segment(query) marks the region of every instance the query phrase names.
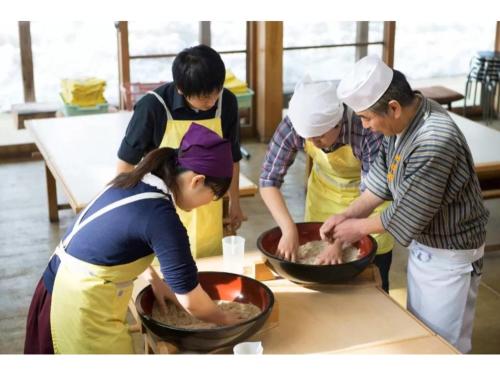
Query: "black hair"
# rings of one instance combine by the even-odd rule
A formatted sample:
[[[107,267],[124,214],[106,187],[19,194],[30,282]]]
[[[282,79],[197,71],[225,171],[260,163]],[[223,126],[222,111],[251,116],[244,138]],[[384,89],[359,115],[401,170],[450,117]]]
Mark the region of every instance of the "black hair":
[[[215,91],[221,91],[223,87],[226,72],[224,63],[218,53],[210,47],[205,45],[198,45],[198,46],[187,48],[180,52],[175,58],[172,67],[173,80],[177,88],[182,92],[184,96],[206,96],[211,94]]]
[[[115,177],[110,183],[113,187],[128,189],[136,186],[147,173],[151,173],[162,179],[170,190],[174,192],[178,190],[175,177],[181,173],[188,170],[181,167],[177,164],[178,149],[169,148],[158,148],[148,153],[131,172],[122,173]],[[222,198],[229,188],[232,177],[214,177],[205,175],[204,185],[212,189],[217,199]]]
[[[382,115],[386,114],[388,110],[388,105],[391,100],[397,100],[402,107],[405,107],[412,104],[415,97],[415,92],[411,88],[404,74],[397,70],[393,70],[393,77],[391,82],[389,86],[385,92],[377,102],[368,109],[368,110],[376,113]]]

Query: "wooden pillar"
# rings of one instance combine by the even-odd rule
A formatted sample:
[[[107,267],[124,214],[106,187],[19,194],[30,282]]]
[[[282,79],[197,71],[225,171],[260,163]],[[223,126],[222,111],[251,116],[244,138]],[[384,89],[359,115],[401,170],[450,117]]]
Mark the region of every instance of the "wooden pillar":
[[[369,21],[356,21],[356,43],[368,43],[369,37]],[[366,56],[368,52],[368,45],[363,45],[361,46],[356,46],[355,53],[355,62]]]
[[[257,22],[253,21],[246,21],[246,47],[247,51],[246,56],[246,81],[251,89],[255,92],[256,76],[256,55],[257,57],[256,48],[256,26]],[[252,98],[252,104],[249,110],[249,128],[242,127],[240,130],[241,137],[249,137],[254,138],[257,133],[256,128],[256,100],[255,95]]]
[[[496,52],[500,52],[500,21],[497,21],[496,24],[496,29],[495,46],[495,50]]]
[[[199,24],[199,43],[204,45],[211,46],[211,22],[209,21],[200,21]]]
[[[385,21],[384,24],[384,43],[382,57],[383,60],[388,66],[393,67],[394,65],[394,51],[395,43],[396,21]]]
[[[36,102],[34,82],[33,61],[31,45],[30,21],[18,21],[19,34],[19,38],[22,72],[24,99],[25,102]]]
[[[249,68],[249,74],[251,78],[251,84],[255,92],[255,114],[256,128],[260,142],[268,142],[271,138],[282,117],[283,97],[283,22],[279,21],[260,21],[252,23],[252,33],[250,37],[251,45],[251,49],[250,53],[255,56],[250,57],[251,65]]]
[[[120,87],[120,109],[125,109],[123,94],[121,88],[122,84],[126,84],[130,83],[130,56],[129,52],[128,31],[128,21],[120,21],[115,24],[117,31],[118,57],[119,83]]]
[[[494,48],[495,52],[499,52],[500,54],[500,21],[496,21],[496,29],[495,44]],[[496,108],[494,108],[499,117],[500,115],[500,100],[499,95],[500,97],[500,93],[498,90],[494,100],[496,104]]]

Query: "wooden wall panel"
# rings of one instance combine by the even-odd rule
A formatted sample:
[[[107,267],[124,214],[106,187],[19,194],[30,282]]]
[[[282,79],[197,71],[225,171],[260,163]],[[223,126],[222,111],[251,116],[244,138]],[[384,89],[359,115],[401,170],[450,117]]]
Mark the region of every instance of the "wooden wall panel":
[[[35,102],[36,100],[34,82],[34,75],[32,51],[31,42],[30,21],[18,21],[19,33],[19,38],[21,61],[22,74],[24,95],[24,102]]]
[[[273,134],[282,117],[283,97],[283,23],[279,21],[256,21],[253,37],[255,37],[255,50],[256,54],[254,62],[255,66],[251,68],[250,75],[253,74],[252,83],[255,90],[255,99],[256,107],[255,112],[256,128],[260,142],[268,142]]]
[[[394,51],[395,43],[396,21],[385,21],[384,24],[384,41],[383,54],[382,59],[388,66],[393,67],[394,63]]]

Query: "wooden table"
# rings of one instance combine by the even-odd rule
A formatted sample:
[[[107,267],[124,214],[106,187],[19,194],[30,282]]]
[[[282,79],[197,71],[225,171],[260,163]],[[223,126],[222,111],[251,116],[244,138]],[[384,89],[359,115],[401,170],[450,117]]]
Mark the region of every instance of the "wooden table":
[[[342,353],[346,351],[356,351],[360,353],[431,353],[453,354],[458,353],[453,347],[440,338],[384,292],[373,282],[362,279],[349,285],[330,286],[312,289],[295,284],[285,279],[264,281],[273,292],[279,307],[279,323],[276,327],[257,334],[246,341],[262,341],[265,354],[297,354]],[[198,270],[222,270],[222,257],[197,259]],[[245,256],[246,265],[252,264],[260,255],[255,252]],[[134,289],[134,298],[145,285],[145,281],[137,280]]]
[[[487,126],[450,112],[448,112],[464,134],[470,148],[474,161],[475,168],[481,185],[484,199],[500,198],[500,131],[491,128]]]
[[[464,99],[464,95],[456,91],[443,86],[431,86],[427,87],[423,87],[414,89],[421,92],[425,97],[435,100],[438,104],[446,104],[449,110],[452,108],[451,103],[459,100]]]
[[[133,112],[118,112],[108,114],[70,117],[27,121],[26,126],[33,135],[37,146],[45,161],[49,215],[50,221],[55,222],[59,220],[58,213],[59,209],[71,207],[76,214],[83,209],[116,174],[117,152],[129,121]],[[255,195],[257,191],[257,186],[244,176],[240,174],[240,193],[242,197]],[[60,205],[57,201],[56,181],[60,183],[69,201],[69,205]]]

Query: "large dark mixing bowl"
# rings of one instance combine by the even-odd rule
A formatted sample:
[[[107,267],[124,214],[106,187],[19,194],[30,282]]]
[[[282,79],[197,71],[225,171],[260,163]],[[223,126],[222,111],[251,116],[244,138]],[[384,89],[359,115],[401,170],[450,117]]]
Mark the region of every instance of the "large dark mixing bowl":
[[[246,339],[258,331],[264,324],[271,312],[274,304],[274,296],[270,289],[262,283],[254,279],[241,275],[224,272],[199,272],[198,277],[201,285],[211,299],[216,300],[233,301],[253,304],[261,309],[261,313],[250,320],[231,326],[208,329],[187,329],[166,325],[152,319],[152,309],[155,298],[150,285],[144,288],[137,296],[135,304],[137,310],[145,327],[161,339],[176,344],[180,349],[190,351],[208,351],[227,346],[233,345]]]
[[[315,265],[301,264],[284,260],[276,255],[277,246],[281,237],[281,231],[279,227],[275,227],[261,234],[257,241],[258,249],[264,254],[274,271],[283,277],[297,283],[308,284],[330,284],[348,281],[352,279],[366,268],[373,260],[375,256],[377,248],[377,244],[371,235],[363,238],[357,243],[353,244],[361,250],[361,255],[360,259],[347,263],[335,265]],[[319,232],[322,223],[318,222],[296,223],[299,235],[299,246],[311,241],[321,240]]]

